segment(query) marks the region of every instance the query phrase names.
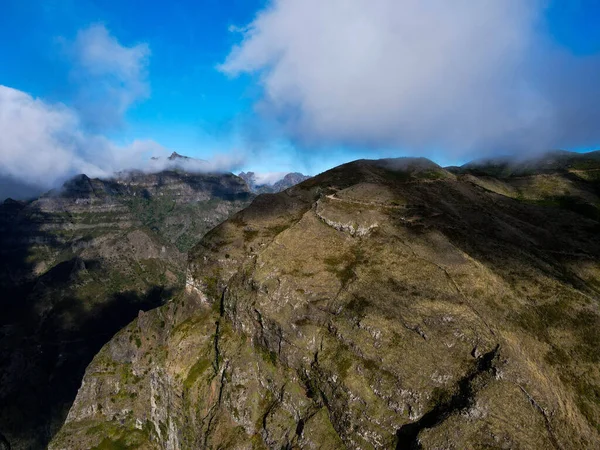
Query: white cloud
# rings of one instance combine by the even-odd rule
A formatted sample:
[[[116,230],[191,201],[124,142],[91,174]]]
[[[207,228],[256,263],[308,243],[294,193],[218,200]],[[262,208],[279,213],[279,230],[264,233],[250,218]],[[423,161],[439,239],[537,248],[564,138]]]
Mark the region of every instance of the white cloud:
[[[74,41],[65,45],[74,63],[72,75],[78,91],[74,104],[69,107],[60,103],[49,103],[18,90],[0,84],[0,200],[6,196],[23,197],[57,187],[69,177],[81,173],[94,177],[112,177],[118,172],[136,169],[150,172],[173,168],[178,168],[198,172],[218,172],[234,170],[242,166],[246,159],[241,153],[217,154],[208,161],[191,160],[171,161],[167,159],[170,151],[152,140],[136,140],[124,145],[117,144],[103,135],[102,131],[121,123],[128,108],[149,95],[147,68],[150,51],[148,45],[143,43],[128,47],[118,42],[103,25],[96,24],[79,32]],[[150,157],[160,157],[157,161]]]
[[[76,111],[61,104],[50,104],[21,91],[0,85],[0,195],[18,197],[36,192],[40,193],[58,186],[69,177],[81,173],[94,177],[111,177],[117,172],[134,169],[152,172],[178,167],[193,172],[218,172],[236,170],[246,162],[242,153],[218,154],[206,162],[192,159],[168,161],[169,150],[152,140],[136,140],[126,145],[119,145],[100,135],[83,131],[80,119]]]
[[[68,52],[72,57],[74,65],[72,73],[73,79],[79,87],[76,106],[86,124],[99,129],[120,125],[126,112],[134,103],[147,98],[150,94],[147,71],[151,49],[145,42],[128,47],[123,45],[101,24],[95,24],[78,32],[75,40],[67,45]]]
[[[69,171],[74,163],[75,142],[79,139],[77,115],[63,105],[49,105],[22,92],[5,86],[0,86],[0,153],[2,174],[11,176],[47,187],[55,183]]]
[[[263,184],[271,185],[283,179],[288,172],[261,172],[259,173],[254,173],[255,177],[255,181],[257,185],[265,185]]]
[[[153,159],[146,159],[142,165],[138,164],[135,168],[151,173],[157,172],[165,170],[180,169],[192,173],[207,173],[232,172],[240,169],[247,161],[246,155],[240,152],[233,151],[230,153],[218,153],[214,155],[208,160],[204,160],[192,158],[182,158],[170,159],[165,156]]]
[[[248,27],[233,30],[242,33],[242,39],[219,68],[231,76],[247,73],[256,75],[263,89],[263,98],[256,108],[266,117],[275,118],[293,138],[312,145],[340,144],[411,148],[416,152],[444,149],[458,155],[485,148],[489,151],[509,149],[518,150],[574,143],[574,136],[559,125],[566,119],[563,109],[566,99],[549,79],[569,82],[569,89],[579,90],[577,75],[566,62],[561,64],[550,55],[550,45],[539,33],[544,3],[540,0],[454,0],[273,0]],[[581,116],[599,118],[597,103],[591,102]],[[579,96],[598,98],[597,80],[596,89]],[[571,112],[578,107],[570,100]],[[598,139],[598,131],[594,129],[593,136]],[[577,136],[590,131],[589,127]]]
[[[61,183],[65,178],[78,173],[85,173],[91,176],[107,176],[120,169],[138,166],[143,157],[167,151],[153,141],[136,141],[126,146],[118,146],[102,136],[87,134],[81,130],[79,117],[75,111],[61,104],[48,104],[21,91],[0,85],[0,175],[12,178],[43,189],[54,187]]]

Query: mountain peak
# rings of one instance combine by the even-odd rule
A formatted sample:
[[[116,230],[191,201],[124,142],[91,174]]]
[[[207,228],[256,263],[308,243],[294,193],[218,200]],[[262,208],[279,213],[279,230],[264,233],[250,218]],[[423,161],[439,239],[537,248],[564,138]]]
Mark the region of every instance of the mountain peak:
[[[172,153],[168,158],[168,160],[172,160],[171,161],[179,159],[186,159],[184,160],[190,159],[189,157],[182,155],[181,155],[176,152],[172,152]]]

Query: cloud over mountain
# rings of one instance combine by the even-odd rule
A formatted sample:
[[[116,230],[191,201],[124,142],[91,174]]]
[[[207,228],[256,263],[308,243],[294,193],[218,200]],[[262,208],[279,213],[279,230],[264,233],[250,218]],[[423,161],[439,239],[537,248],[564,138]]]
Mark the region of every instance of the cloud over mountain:
[[[123,123],[125,114],[133,104],[146,98],[150,91],[146,73],[150,51],[149,46],[144,43],[129,47],[120,44],[103,25],[93,25],[80,31],[73,42],[65,44],[73,63],[72,76],[78,93],[73,104],[52,103],[19,90],[0,84],[0,201],[6,197],[27,198],[58,186],[67,178],[83,172],[91,177],[108,177],[120,171],[132,169],[155,171],[173,168],[202,172],[236,170],[243,164],[244,156],[240,154],[220,154],[208,161],[189,160],[183,161],[167,161],[169,150],[152,140],[142,139],[123,144],[115,142],[105,136],[105,132]],[[150,160],[155,156],[163,156],[158,160]]]
[[[67,178],[76,174],[84,173],[91,177],[109,177],[122,170],[134,169],[152,172],[168,169],[178,168],[193,172],[215,172],[236,170],[245,163],[244,154],[218,154],[207,161],[185,159],[172,161],[166,158],[170,151],[152,140],[137,140],[125,145],[119,145],[102,135],[86,132],[76,111],[62,104],[50,104],[21,91],[0,85],[0,200],[6,197],[26,198],[58,186]],[[156,161],[151,157],[160,157]]]
[[[81,172],[94,177],[110,176],[116,171],[139,166],[140,162],[155,154],[168,153],[165,149],[152,140],[136,140],[124,145],[112,141],[101,133],[122,123],[125,113],[136,102],[149,96],[149,86],[145,76],[150,52],[148,45],[144,43],[129,47],[123,45],[102,25],[93,25],[79,31],[73,43],[62,40],[72,64],[71,78],[77,92],[73,105],[49,102],[8,86],[0,85],[0,176],[2,180],[2,196],[23,197],[55,187],[71,176]]]
[[[80,119],[76,111],[61,104],[50,104],[35,98],[21,91],[0,85],[0,176],[14,179],[41,190],[45,190],[55,186],[68,177],[77,173],[85,173],[91,176],[107,176],[120,169],[137,166],[142,156],[167,152],[164,148],[152,141],[135,141],[128,145],[120,146],[100,135],[89,134],[82,130]]]
[[[592,78],[600,67],[597,57],[578,57],[558,52],[543,32],[544,2],[515,0],[474,2],[467,0],[449,2],[442,0],[334,0],[323,3],[317,0],[273,0],[246,28],[233,30],[241,33],[242,39],[219,68],[231,76],[247,73],[255,75],[262,89],[262,98],[256,106],[263,116],[274,120],[298,142],[313,145],[341,144],[354,146],[401,147],[417,152],[442,149],[454,155],[470,155],[477,151],[517,151],[562,146],[592,145],[600,136],[599,93]]]

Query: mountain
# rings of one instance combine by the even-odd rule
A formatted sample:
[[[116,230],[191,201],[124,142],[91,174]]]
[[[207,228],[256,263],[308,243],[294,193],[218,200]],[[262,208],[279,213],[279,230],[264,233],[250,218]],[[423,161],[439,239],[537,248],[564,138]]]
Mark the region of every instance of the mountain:
[[[594,219],[600,219],[600,208],[598,184],[600,180],[600,150],[583,154],[563,151],[554,151],[536,157],[519,159],[501,158],[471,162],[461,167],[454,167],[449,170],[490,191],[526,202],[543,205],[553,205],[573,210]]]
[[[587,171],[597,168],[600,163],[600,151],[596,151],[585,153],[578,153],[557,150],[538,155],[518,158],[508,156],[496,158],[478,160],[468,163],[453,172],[478,174],[486,176],[494,176],[505,179],[516,176],[537,175],[548,173],[565,173],[578,170]]]
[[[178,154],[177,152],[173,152],[167,159],[171,161],[180,160],[188,160],[192,158],[182,155]]]
[[[125,448],[164,449],[221,448],[422,449],[507,448],[533,449],[600,448],[600,239],[600,222],[591,212],[600,205],[599,165],[533,169],[525,175],[475,175],[469,167],[452,172],[424,159],[359,160],[333,169],[283,192],[258,196],[252,204],[209,232],[189,253],[185,290],[154,310],[143,312],[104,346],[89,366],[67,420],[49,448]],[[557,200],[567,196],[586,209]]]
[[[311,177],[297,172],[287,174],[280,180],[272,184],[258,184],[256,180],[256,174],[253,172],[241,172],[238,176],[246,181],[251,191],[258,194],[265,193],[277,193],[285,190],[310,178]]]
[[[210,229],[249,204],[253,197],[243,180],[231,174],[193,174],[179,170],[150,174],[136,172],[120,174],[118,178],[103,180],[80,175],[66,182],[61,189],[50,192],[31,202],[6,201],[0,205],[0,286],[2,290],[0,327],[0,432],[14,449],[45,448],[64,420],[79,387],[85,368],[101,347],[120,329],[136,317],[139,311],[157,307],[184,288],[187,251]]]
[[[278,181],[273,184],[273,193],[281,192],[310,178],[311,177],[297,172],[293,173],[289,173],[284,176],[284,178]]]

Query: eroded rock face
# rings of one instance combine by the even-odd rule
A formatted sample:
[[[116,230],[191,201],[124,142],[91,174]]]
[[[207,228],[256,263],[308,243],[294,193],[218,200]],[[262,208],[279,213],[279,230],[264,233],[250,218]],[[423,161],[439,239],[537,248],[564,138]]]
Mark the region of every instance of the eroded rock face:
[[[454,175],[425,160],[358,161],[329,171],[281,194],[260,196],[246,209],[210,232],[189,255],[187,292],[158,309],[144,313],[105,346],[90,365],[65,425],[52,443],[51,449],[88,448],[117,444],[131,448],[181,449],[204,448],[377,448],[597,448],[600,444],[599,370],[600,316],[598,312],[600,269],[599,222],[558,205],[542,205],[502,195],[473,181],[474,175]],[[595,184],[580,185],[593,193]]]
[[[136,317],[139,311],[157,307],[184,288],[187,252],[210,229],[247,205],[253,197],[242,180],[230,174],[189,174],[178,170],[154,174],[131,173],[112,180],[89,179],[85,174],[68,181],[60,191],[51,192],[32,202],[6,201],[0,208],[0,363],[0,430],[13,449],[44,449],[64,421],[81,381],[84,370],[98,350],[119,330]]]

